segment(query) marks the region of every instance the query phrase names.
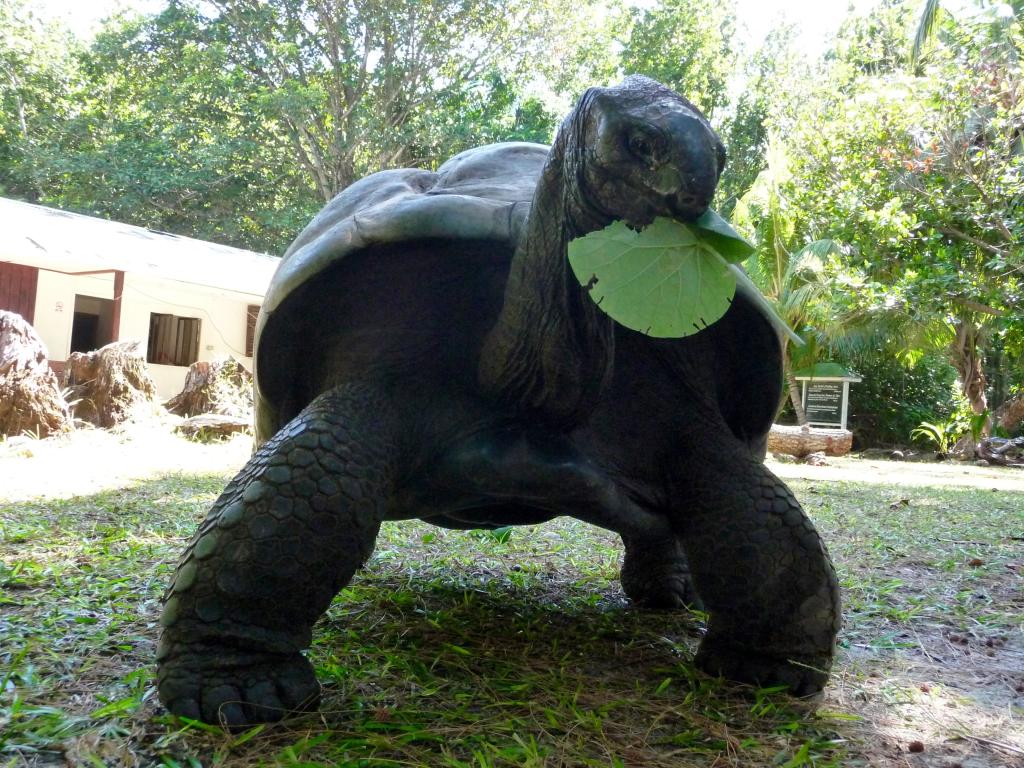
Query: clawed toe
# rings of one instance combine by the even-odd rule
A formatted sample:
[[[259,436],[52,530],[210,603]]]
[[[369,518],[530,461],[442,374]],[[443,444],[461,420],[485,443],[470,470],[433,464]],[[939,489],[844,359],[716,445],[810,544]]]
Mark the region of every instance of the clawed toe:
[[[795,654],[787,657],[769,656],[752,650],[707,643],[705,639],[694,660],[695,664],[708,674],[763,687],[785,686],[791,695],[799,697],[809,696],[820,692],[827,682],[832,661],[829,655],[802,657]]]
[[[160,665],[158,686],[160,699],[172,714],[218,724],[231,729],[237,729],[261,723],[277,722],[291,715],[313,709],[319,701],[320,686],[308,661],[299,653],[286,655],[260,654],[258,658],[249,657],[241,664],[235,663],[230,652],[219,654],[214,648],[170,658]]]

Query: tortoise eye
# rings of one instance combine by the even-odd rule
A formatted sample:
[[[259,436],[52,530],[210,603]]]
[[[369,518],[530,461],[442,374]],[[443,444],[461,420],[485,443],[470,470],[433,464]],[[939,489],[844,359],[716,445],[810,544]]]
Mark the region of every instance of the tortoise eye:
[[[634,157],[644,160],[649,160],[653,153],[653,148],[652,143],[648,137],[641,133],[637,132],[630,135],[627,144],[629,151]]]

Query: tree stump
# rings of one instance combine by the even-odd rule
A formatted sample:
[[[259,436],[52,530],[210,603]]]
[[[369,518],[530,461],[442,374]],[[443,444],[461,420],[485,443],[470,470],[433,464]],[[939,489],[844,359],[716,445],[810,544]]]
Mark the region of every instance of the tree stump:
[[[0,309],[0,435],[7,436],[29,433],[42,437],[68,430],[72,424],[67,403],[62,395],[57,378],[48,365],[46,347],[33,327],[18,314]]]
[[[773,424],[768,436],[768,449],[770,453],[788,455],[802,458],[813,453],[823,453],[829,456],[843,456],[850,452],[852,445],[852,431],[837,429],[810,428]]]
[[[74,417],[104,428],[109,428],[131,419],[155,415],[159,410],[156,387],[149,373],[138,341],[112,342],[98,350],[87,353],[73,353],[65,364],[64,382],[69,391],[69,399]]]
[[[253,410],[253,376],[243,365],[233,358],[227,359],[212,362],[200,361],[191,365],[182,391],[166,402],[165,407],[173,413],[186,417],[208,414],[217,414],[251,421]]]

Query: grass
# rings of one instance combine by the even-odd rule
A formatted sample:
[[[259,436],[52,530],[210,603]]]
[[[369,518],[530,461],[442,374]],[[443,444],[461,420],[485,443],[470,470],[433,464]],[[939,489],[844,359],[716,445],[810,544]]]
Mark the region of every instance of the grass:
[[[834,679],[819,702],[797,702],[777,691],[752,689],[705,677],[690,665],[703,626],[699,615],[644,612],[629,608],[617,580],[622,548],[614,535],[568,519],[503,535],[448,531],[417,523],[386,524],[371,563],[337,598],[317,629],[311,654],[325,693],[319,712],[238,734],[169,717],[156,702],[152,676],[159,598],[180,549],[232,473],[221,460],[218,472],[155,475],[76,495],[64,487],[47,499],[20,494],[0,503],[0,766],[40,765],[289,766],[720,766],[1019,765],[1024,753],[1024,592],[1024,519],[1021,490],[823,479],[792,479],[790,483],[829,543],[844,590],[845,622]],[[0,459],[0,474],[48,462],[55,473],[60,450]],[[1011,485],[1023,474],[1006,470]]]

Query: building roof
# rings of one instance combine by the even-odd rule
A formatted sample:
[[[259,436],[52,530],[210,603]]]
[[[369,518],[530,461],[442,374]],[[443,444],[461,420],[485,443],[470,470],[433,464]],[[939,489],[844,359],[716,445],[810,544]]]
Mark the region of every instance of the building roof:
[[[860,376],[847,370],[840,364],[833,362],[819,362],[811,367],[794,372],[794,378],[798,379],[841,379],[853,382],[859,382],[862,380]]]
[[[67,273],[76,273],[114,270],[260,296],[264,295],[279,261],[277,257],[42,206],[0,198],[0,262],[14,262]]]

